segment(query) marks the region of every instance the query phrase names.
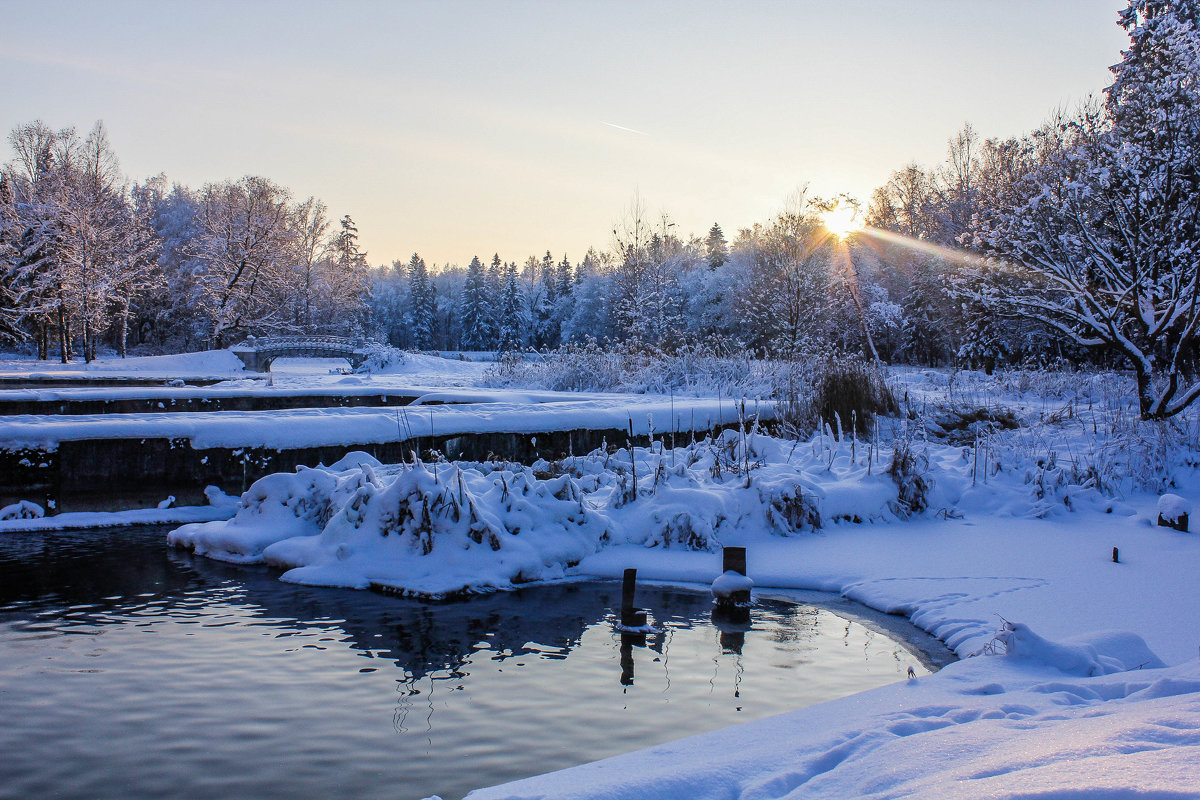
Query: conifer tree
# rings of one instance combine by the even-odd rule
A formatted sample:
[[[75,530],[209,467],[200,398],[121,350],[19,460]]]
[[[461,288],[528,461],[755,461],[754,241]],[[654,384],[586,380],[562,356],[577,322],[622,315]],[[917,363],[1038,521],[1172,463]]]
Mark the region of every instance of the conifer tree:
[[[705,240],[706,261],[711,269],[717,269],[728,261],[729,253],[726,239],[719,225],[714,222]]]
[[[414,347],[419,350],[432,349],[434,340],[436,300],[425,262],[418,254],[414,253],[410,259],[408,266],[408,277],[410,305],[409,309],[410,331]]]
[[[516,351],[525,344],[525,322],[526,318],[517,266],[515,262],[511,262],[504,266],[502,295],[499,307],[499,334],[498,349],[505,352]]]
[[[469,264],[459,303],[459,315],[462,333],[462,348],[469,350],[479,350],[488,349],[490,337],[489,333],[491,312],[490,296],[487,286],[487,274],[477,255]]]

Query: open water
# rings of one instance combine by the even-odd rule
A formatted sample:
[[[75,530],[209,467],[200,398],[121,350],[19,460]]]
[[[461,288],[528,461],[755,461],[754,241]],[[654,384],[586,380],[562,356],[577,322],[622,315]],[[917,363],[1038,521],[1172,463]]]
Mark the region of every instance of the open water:
[[[952,658],[938,643],[907,624],[831,597],[757,600],[749,625],[714,624],[709,597],[691,588],[641,585],[637,597],[660,632],[638,638],[614,630],[619,583],[563,583],[437,605],[353,591],[289,586],[268,569],[227,566],[165,547],[165,527],[0,536],[0,798],[174,798],[196,800],[243,798],[457,798],[474,788],[549,771],[845,695],[901,679],[911,665],[921,675]]]

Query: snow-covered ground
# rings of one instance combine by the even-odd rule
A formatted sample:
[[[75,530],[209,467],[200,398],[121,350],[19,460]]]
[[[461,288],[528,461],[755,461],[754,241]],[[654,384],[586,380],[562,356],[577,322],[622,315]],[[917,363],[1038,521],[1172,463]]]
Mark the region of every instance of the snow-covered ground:
[[[225,378],[251,385],[268,382],[283,387],[311,387],[341,383],[346,376],[340,373],[349,366],[344,359],[282,358],[277,360],[270,373],[246,372],[242,361],[228,349],[169,355],[133,357],[129,358],[101,357],[89,364],[79,360],[64,365],[53,361],[40,361],[11,354],[0,354],[0,377],[23,378],[100,378],[123,377],[159,378],[166,380],[196,378]],[[402,363],[391,365],[378,373],[355,375],[358,380],[378,382],[382,386],[411,383],[447,386],[477,385],[488,367],[486,362],[466,361],[416,353],[406,353]]]
[[[1107,383],[1064,399],[1033,386],[992,391],[1025,426],[1008,432],[995,423],[929,440],[939,423],[895,421],[915,458],[903,481],[886,474],[894,453],[827,432],[799,444],[730,432],[715,443],[637,450],[638,493],[633,496],[629,453],[599,454],[526,470],[509,465],[381,465],[350,459],[329,473],[274,476],[252,488],[231,521],[183,527],[171,541],[229,560],[266,561],[290,568],[285,580],[361,587],[373,582],[420,594],[503,588],[519,581],[569,575],[616,577],[633,565],[645,579],[711,583],[720,571],[719,545],[745,545],[756,586],[833,591],[911,620],[945,641],[964,659],[940,673],[807,709],[476,793],[474,798],[644,798],[1200,796],[1200,586],[1200,536],[1157,526],[1159,485],[1168,485],[1186,501],[1200,495],[1188,424],[1154,430],[1120,419]],[[935,372],[900,375],[913,398],[944,403]]]
[[[507,798],[1108,797],[1200,798],[1200,535],[1156,526],[1161,494],[1175,512],[1200,498],[1196,420],[1153,426],[1131,420],[1129,382],[1120,375],[976,374],[901,369],[893,374],[905,415],[882,424],[887,444],[869,445],[827,430],[800,444],[731,431],[715,442],[593,454],[554,464],[382,464],[356,453],[331,467],[269,476],[250,488],[233,518],[186,525],[170,535],[174,543],[229,561],[277,563],[288,581],[362,587],[375,583],[422,595],[502,589],[520,582],[576,575],[614,577],[630,566],[643,578],[709,584],[720,574],[720,545],[747,546],[749,573],[759,588],[835,591],[881,610],[903,614],[947,643],[963,660],[933,674],[813,707],[472,794],[478,800]],[[410,415],[414,429],[433,411],[435,431],[461,412],[480,424],[510,425],[551,407],[571,415],[602,413],[593,399],[511,403],[491,395],[470,406],[430,406]],[[332,423],[331,441],[383,424],[395,438],[394,412],[375,424],[372,409],[350,409],[320,418],[289,417],[291,427]],[[662,399],[643,396],[614,412],[613,427],[669,428]],[[479,381],[458,362],[427,365],[450,373],[425,385],[469,394]],[[897,446],[910,454],[899,480],[889,474]],[[164,415],[143,415],[142,424],[168,425]],[[717,411],[703,398],[677,405]]]
[[[13,415],[0,417],[0,446],[52,449],[61,441],[114,438],[188,438],[194,448],[227,447],[291,448],[391,442],[397,439],[473,432],[538,433],[586,428],[628,430],[631,425],[638,435],[653,431],[704,429],[737,421],[742,409],[729,398],[541,391],[517,388],[479,388],[487,363],[451,360],[422,354],[407,354],[404,362],[378,374],[347,375],[330,373],[327,359],[293,359],[269,379],[233,370],[230,379],[207,387],[24,389],[0,390],[0,396],[16,400],[125,399],[160,397],[165,404],[174,399],[200,399],[245,395],[352,394],[394,391],[419,396],[413,405],[402,408],[342,408],[78,415]],[[199,364],[231,371],[232,353],[216,352],[93,362],[88,374],[106,367],[111,374],[131,375],[157,373],[165,377]],[[745,413],[770,413],[769,407],[750,402]],[[31,361],[7,361],[0,366],[25,365],[27,371]],[[84,370],[82,365],[69,365],[74,374]]]

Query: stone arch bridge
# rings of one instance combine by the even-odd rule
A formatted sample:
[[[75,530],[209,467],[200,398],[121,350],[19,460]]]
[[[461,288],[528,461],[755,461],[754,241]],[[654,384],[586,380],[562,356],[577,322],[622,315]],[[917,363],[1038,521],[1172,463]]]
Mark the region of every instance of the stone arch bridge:
[[[279,357],[346,358],[353,369],[359,367],[367,357],[365,340],[326,336],[285,336],[258,338],[251,336],[230,350],[242,360],[247,371],[269,372],[272,362]]]

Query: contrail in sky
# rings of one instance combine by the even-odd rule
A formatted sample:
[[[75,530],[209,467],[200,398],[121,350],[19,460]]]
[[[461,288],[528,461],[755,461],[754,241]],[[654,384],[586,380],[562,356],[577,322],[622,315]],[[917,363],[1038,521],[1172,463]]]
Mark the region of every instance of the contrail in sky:
[[[602,124],[616,129],[644,136],[649,136],[645,132],[612,123],[601,121]]]

